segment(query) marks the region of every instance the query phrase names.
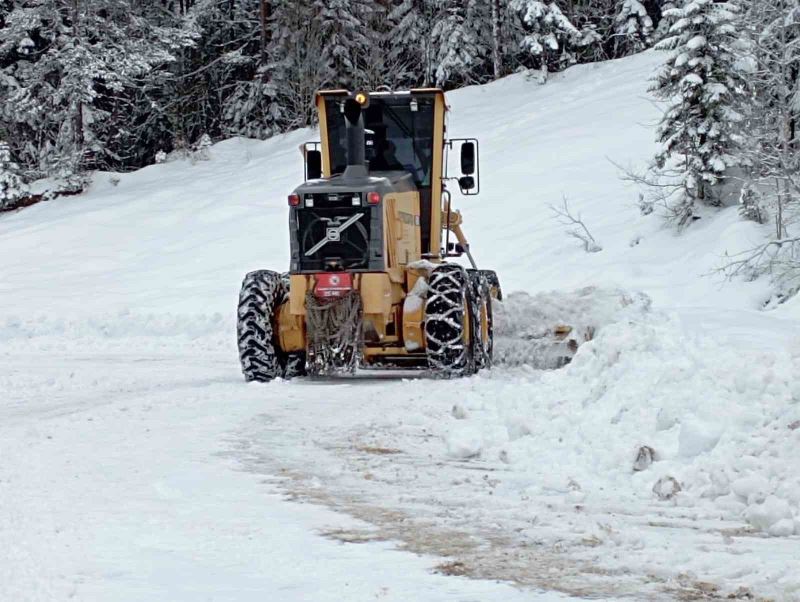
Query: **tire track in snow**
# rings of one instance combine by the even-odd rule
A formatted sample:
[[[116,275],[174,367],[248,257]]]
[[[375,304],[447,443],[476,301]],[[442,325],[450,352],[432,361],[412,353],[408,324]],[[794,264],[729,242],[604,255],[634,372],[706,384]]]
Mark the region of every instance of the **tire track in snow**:
[[[696,577],[645,570],[635,562],[603,563],[603,555],[636,557],[642,543],[623,530],[645,531],[671,540],[668,545],[686,544],[722,548],[719,535],[725,531],[725,522],[708,519],[704,524],[681,510],[650,505],[633,509],[622,505],[587,509],[577,504],[559,505],[547,500],[530,500],[523,505],[493,493],[504,479],[514,475],[503,463],[480,460],[457,461],[442,459],[440,434],[427,430],[431,422],[414,420],[413,412],[442,420],[447,413],[441,406],[453,384],[439,381],[393,382],[383,378],[378,382],[346,380],[296,382],[280,387],[287,399],[275,409],[257,418],[243,431],[230,435],[231,455],[240,461],[244,470],[265,475],[268,481],[284,491],[288,499],[323,505],[371,524],[365,530],[331,531],[322,534],[349,543],[380,540],[396,541],[401,549],[442,557],[440,570],[474,578],[504,580],[530,589],[559,591],[570,596],[662,600],[697,595],[713,599],[716,586]],[[387,405],[401,404],[412,424],[391,424]],[[601,525],[602,538],[581,531],[589,522]],[[342,428],[342,415],[357,422]]]

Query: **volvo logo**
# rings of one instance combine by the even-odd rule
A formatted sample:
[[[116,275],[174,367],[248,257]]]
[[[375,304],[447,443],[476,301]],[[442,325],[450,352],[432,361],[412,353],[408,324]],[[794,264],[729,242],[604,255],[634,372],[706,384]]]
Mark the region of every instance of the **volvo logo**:
[[[356,213],[342,223],[339,222],[346,217],[344,216],[337,217],[332,219],[328,218],[320,218],[328,223],[325,238],[320,241],[305,253],[305,256],[309,257],[313,255],[329,242],[339,242],[344,231],[363,217],[363,213]]]

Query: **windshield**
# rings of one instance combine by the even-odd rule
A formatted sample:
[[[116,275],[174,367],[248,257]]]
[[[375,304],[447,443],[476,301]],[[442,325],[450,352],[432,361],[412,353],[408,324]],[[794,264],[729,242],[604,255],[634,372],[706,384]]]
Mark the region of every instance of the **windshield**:
[[[433,99],[416,97],[417,111],[411,111],[411,95],[391,98],[373,97],[364,114],[367,144],[366,154],[370,171],[406,171],[412,175],[418,186],[423,187],[430,186],[433,149]],[[342,173],[347,165],[346,150],[346,131],[344,117],[340,110],[341,99],[331,98],[326,101],[326,109],[332,173]]]

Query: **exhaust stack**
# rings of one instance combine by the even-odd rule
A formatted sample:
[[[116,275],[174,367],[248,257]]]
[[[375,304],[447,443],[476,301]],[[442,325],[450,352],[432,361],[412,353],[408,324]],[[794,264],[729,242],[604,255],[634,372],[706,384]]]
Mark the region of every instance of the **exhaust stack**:
[[[343,174],[343,178],[363,178],[368,176],[365,158],[365,129],[362,106],[356,99],[350,98],[345,101],[344,108],[347,142],[347,166]]]

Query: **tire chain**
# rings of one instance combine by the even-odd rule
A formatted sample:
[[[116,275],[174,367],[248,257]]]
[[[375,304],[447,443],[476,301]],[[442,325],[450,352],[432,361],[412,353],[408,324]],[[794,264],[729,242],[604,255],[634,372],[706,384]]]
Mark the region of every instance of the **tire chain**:
[[[437,375],[445,377],[454,377],[472,374],[475,370],[470,347],[465,345],[463,340],[465,315],[472,312],[465,312],[464,301],[465,296],[470,300],[472,296],[467,273],[460,265],[445,264],[436,268],[430,275],[429,290],[425,308],[425,331],[429,366]]]
[[[493,324],[491,288],[486,273],[480,270],[467,270],[470,280],[471,290],[471,322],[475,335],[472,339],[473,356],[477,370],[491,367],[493,351]],[[488,340],[484,343],[482,335],[481,312],[481,307],[485,302],[488,325]]]

